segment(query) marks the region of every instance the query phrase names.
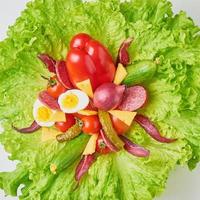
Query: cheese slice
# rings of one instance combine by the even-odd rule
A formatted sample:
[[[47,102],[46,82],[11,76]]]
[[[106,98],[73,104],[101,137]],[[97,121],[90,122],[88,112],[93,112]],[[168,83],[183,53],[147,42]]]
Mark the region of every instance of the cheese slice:
[[[99,113],[97,111],[91,110],[81,110],[76,113],[87,116],[97,115]]]
[[[65,122],[66,120],[65,113],[60,111],[56,111],[52,116],[51,121],[56,122]]]
[[[92,86],[90,80],[91,79],[86,79],[88,80],[85,80],[81,82],[76,83],[76,86],[81,90],[86,93],[89,97],[93,98],[93,91]]]
[[[57,135],[61,134],[63,134],[55,129],[46,127],[42,127],[42,132],[41,141],[44,142],[51,140],[55,140]]]
[[[114,82],[116,85],[120,85],[124,79],[127,75],[128,74],[124,66],[120,63],[119,62],[115,75]]]
[[[83,155],[87,155],[95,153],[96,147],[96,143],[98,136],[98,134],[93,134],[90,138],[83,153]]]
[[[133,120],[137,113],[135,112],[124,111],[118,110],[110,110],[109,113],[115,117],[119,119],[129,126],[131,125]]]

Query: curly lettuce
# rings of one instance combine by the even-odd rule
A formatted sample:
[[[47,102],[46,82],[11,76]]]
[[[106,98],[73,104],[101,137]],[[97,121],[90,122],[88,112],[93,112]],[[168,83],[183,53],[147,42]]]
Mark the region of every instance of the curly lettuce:
[[[95,2],[83,3],[78,0],[36,0],[27,4],[27,8],[13,26],[9,27],[8,38],[0,43],[0,118],[5,130],[0,136],[0,141],[11,155],[9,159],[21,161],[14,172],[0,172],[0,188],[4,189],[7,194],[16,196],[19,185],[24,183],[20,200],[56,200],[77,199],[86,200],[90,199],[119,200],[150,200],[163,191],[169,173],[178,164],[187,164],[193,169],[200,158],[200,129],[198,122],[200,115],[200,58],[200,43],[199,28],[182,12],[177,15],[173,15],[171,4],[165,0],[133,0],[123,3],[117,0],[100,0]],[[172,144],[161,144],[151,139],[136,123],[129,132],[129,137],[135,142],[150,150],[152,155],[148,158],[137,158],[123,151],[113,154],[99,156],[78,187],[74,177],[75,167],[88,140],[87,136],[82,135],[66,144],[59,144],[55,141],[41,142],[41,131],[31,135],[20,135],[12,130],[11,124],[21,127],[26,126],[32,121],[32,106],[40,90],[45,87],[45,81],[40,78],[40,74],[49,75],[42,64],[37,58],[37,53],[47,53],[57,59],[65,58],[71,37],[78,32],[87,32],[107,46],[115,60],[118,49],[123,40],[128,37],[133,37],[134,41],[129,49],[132,64],[136,61],[149,59],[154,60],[158,63],[158,70],[153,79],[145,84],[149,91],[150,96],[148,106],[140,111],[151,118],[159,128],[163,135],[174,138],[178,138],[178,141]],[[55,174],[50,171],[51,164],[56,164],[57,170]]]

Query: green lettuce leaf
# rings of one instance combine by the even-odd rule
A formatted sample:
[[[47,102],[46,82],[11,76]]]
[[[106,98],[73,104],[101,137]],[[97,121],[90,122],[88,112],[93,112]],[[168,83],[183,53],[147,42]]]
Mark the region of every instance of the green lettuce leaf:
[[[101,0],[90,3],[83,3],[78,0],[36,0],[27,4],[27,8],[13,26],[9,27],[8,38],[0,43],[0,119],[3,123],[5,131],[0,137],[0,141],[11,155],[9,159],[21,161],[14,172],[0,172],[0,187],[8,194],[16,196],[18,187],[23,184],[22,194],[18,199],[27,200],[86,199],[123,200],[150,200],[163,191],[170,171],[178,164],[189,164],[190,169],[194,167],[200,158],[200,141],[198,121],[200,114],[200,104],[199,100],[200,90],[200,43],[199,28],[182,12],[174,17],[169,1],[163,0],[137,0],[121,3],[117,0]],[[37,58],[37,53],[47,53],[57,59],[64,59],[68,49],[69,42],[73,35],[80,32],[86,32],[103,43],[109,50],[115,60],[121,42],[128,37],[133,37],[134,41],[129,49],[132,62],[149,59],[158,62],[158,70],[153,79],[145,84],[149,92],[149,103],[147,107],[139,111],[150,117],[159,128],[162,134],[172,138],[178,138],[178,141],[172,144],[160,144],[152,139],[138,126],[134,124],[128,135],[132,140],[150,150],[151,154],[149,158],[137,158],[124,151],[113,154],[99,156],[78,187],[74,178],[75,168],[81,157],[82,152],[88,140],[88,136],[82,135],[66,144],[59,144],[55,141],[41,142],[41,131],[31,135],[21,135],[12,130],[11,124],[21,127],[29,125],[32,121],[32,106],[38,94],[46,85],[45,81],[41,79],[40,74],[49,75],[43,65]],[[49,170],[52,164],[57,166],[56,175]]]

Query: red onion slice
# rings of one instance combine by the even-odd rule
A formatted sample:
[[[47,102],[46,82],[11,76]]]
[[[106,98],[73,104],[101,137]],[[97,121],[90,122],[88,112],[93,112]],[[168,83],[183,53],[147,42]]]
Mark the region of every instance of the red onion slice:
[[[148,97],[148,95],[146,89],[142,86],[141,86],[137,85],[139,86],[134,86],[126,89],[125,93],[124,91],[124,96],[122,102],[119,107],[120,110],[127,111],[134,111],[142,107],[146,104]]]
[[[12,125],[13,129],[20,133],[30,134],[31,133],[35,132],[41,128],[41,126],[36,123],[38,122],[34,121],[33,122],[29,127],[23,128],[18,128]]]
[[[49,71],[49,72],[56,73],[56,72],[55,65],[56,67],[56,62],[53,58],[46,54],[39,54],[38,57],[45,65]]]
[[[80,161],[76,168],[75,173],[75,178],[77,182],[78,180],[78,183],[81,179],[83,175],[84,176],[88,171],[91,166],[95,160],[95,158],[94,154],[90,154],[92,155],[84,155],[82,159]]]
[[[120,138],[124,141],[125,145],[124,144],[124,149],[131,154],[138,157],[148,157],[150,155],[150,151],[136,144],[135,144],[128,139],[124,136],[121,135]]]
[[[178,139],[170,139],[163,136],[161,136],[160,132],[158,130],[154,125],[149,119],[150,118],[144,117],[146,116],[140,115],[138,113],[134,119],[149,135],[157,141],[163,143],[171,143],[176,141]]]
[[[51,96],[49,95],[47,91],[43,91],[39,93],[39,97],[38,97],[41,102],[45,105],[54,110],[60,110],[60,107],[56,99],[55,99]]]
[[[100,130],[100,134],[103,140],[106,145],[111,151],[115,152],[119,151],[117,147],[110,141],[106,135],[103,130]]]
[[[128,49],[131,44],[133,40],[133,38],[129,38],[127,39],[122,43],[118,52],[117,64],[120,63],[124,65],[128,65],[130,63],[129,52],[128,54]]]
[[[115,83],[105,83],[103,84],[97,88],[94,94],[93,103],[94,101],[94,106],[102,110],[106,111],[117,108],[120,104],[122,100],[125,89],[125,86],[123,85],[118,85],[120,86],[113,84]]]
[[[67,70],[65,61],[59,61],[56,66],[56,71],[57,77],[60,82],[64,87],[68,89],[72,89],[73,87],[71,82],[70,82]]]

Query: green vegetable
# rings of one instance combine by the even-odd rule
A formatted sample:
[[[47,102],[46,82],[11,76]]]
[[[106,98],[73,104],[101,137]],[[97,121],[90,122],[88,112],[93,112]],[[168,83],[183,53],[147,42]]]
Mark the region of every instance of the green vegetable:
[[[110,118],[110,116],[108,112],[100,110],[98,110],[98,113],[99,119],[101,123],[103,129],[105,133],[105,134],[114,146],[116,146],[118,149],[122,149],[124,145],[124,142],[118,137],[117,133],[113,127],[112,122]]]
[[[129,86],[137,84],[140,84],[147,81],[150,81],[155,73],[157,67],[155,63],[149,60],[144,60],[128,66],[127,67],[126,69],[128,74],[125,78],[123,82],[125,84]]]
[[[28,7],[14,25],[10,27],[7,39],[0,43],[0,119],[5,130],[0,136],[0,141],[11,155],[10,160],[20,160],[21,163],[16,172],[0,173],[0,188],[4,189],[6,193],[15,195],[16,188],[19,186],[19,182],[24,182],[25,186],[19,199],[45,200],[76,199],[86,200],[90,199],[101,200],[151,200],[164,189],[169,172],[178,164],[188,164],[190,168],[194,168],[200,159],[200,128],[199,124],[200,112],[200,44],[199,27],[195,26],[192,20],[182,12],[174,16],[169,2],[165,0],[133,0],[120,4],[118,0],[100,0],[94,3],[83,3],[78,0],[36,0],[28,4]],[[142,112],[152,119],[161,132],[170,138],[178,138],[178,142],[171,144],[160,144],[149,137],[141,128],[136,125],[129,131],[129,136],[134,142],[143,146],[151,151],[151,156],[145,159],[136,158],[123,151],[112,154],[100,156],[90,169],[88,175],[84,177],[79,187],[74,191],[75,184],[74,171],[87,142],[80,136],[67,143],[60,144],[56,141],[41,143],[41,131],[31,135],[25,136],[14,132],[11,127],[12,123],[19,127],[23,127],[32,122],[32,106],[39,92],[46,87],[46,83],[39,75],[49,76],[48,72],[37,58],[38,53],[46,53],[57,59],[65,58],[70,39],[78,32],[85,32],[90,34],[105,45],[109,50],[115,60],[120,45],[127,37],[133,37],[134,41],[129,49],[131,63],[136,63],[145,60],[153,60],[157,58],[160,62],[154,75],[146,86],[149,92],[149,102]],[[53,160],[57,165],[57,171],[55,175],[49,170]],[[69,149],[64,145],[76,144],[73,149]],[[23,178],[23,166],[27,169],[27,173]],[[10,177],[17,177],[13,181],[4,181]],[[70,154],[75,151],[73,159]],[[61,155],[62,150],[66,153]]]
[[[77,121],[75,125],[74,125],[65,132],[67,133],[57,135],[56,137],[57,141],[61,143],[67,141],[69,141],[78,136],[82,131],[82,124],[81,126],[80,122]]]

